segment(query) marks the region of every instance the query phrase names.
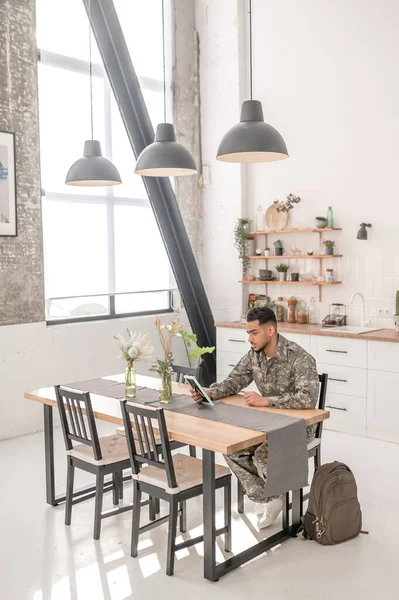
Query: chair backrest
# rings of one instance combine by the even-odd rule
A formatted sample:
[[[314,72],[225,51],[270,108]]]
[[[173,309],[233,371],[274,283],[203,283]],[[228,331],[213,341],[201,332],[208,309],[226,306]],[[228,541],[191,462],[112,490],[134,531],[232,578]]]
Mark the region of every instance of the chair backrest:
[[[179,383],[185,383],[184,379],[184,375],[190,375],[195,377],[198,381],[201,373],[201,369],[199,366],[198,368],[181,366],[176,365],[172,365],[173,372],[176,376],[175,381]]]
[[[320,384],[319,391],[319,396],[317,408],[321,410],[325,409],[328,378],[328,374],[324,373],[318,375],[319,380]],[[315,435],[316,437],[321,438],[322,435],[323,421],[322,421],[317,424]]]
[[[57,402],[66,449],[70,451],[73,447],[72,441],[92,446],[95,460],[101,460],[102,456],[99,439],[94,417],[90,395],[88,392],[79,392],[64,388],[58,385],[55,388]]]
[[[177,487],[176,479],[164,413],[163,409],[129,402],[125,399],[120,401],[131,466],[133,473],[137,475],[140,471],[142,463],[154,466],[166,471],[167,478],[169,487]],[[155,438],[154,426],[159,432],[162,452],[160,457]],[[137,443],[133,435],[133,422],[137,439]]]

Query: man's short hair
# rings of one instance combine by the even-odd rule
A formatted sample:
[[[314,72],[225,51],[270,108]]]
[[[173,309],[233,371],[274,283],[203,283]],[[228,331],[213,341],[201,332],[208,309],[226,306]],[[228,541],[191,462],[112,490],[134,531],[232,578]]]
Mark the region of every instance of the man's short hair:
[[[255,307],[248,311],[246,318],[248,322],[258,320],[260,324],[273,324],[277,331],[277,322],[275,314],[271,308],[267,307]]]

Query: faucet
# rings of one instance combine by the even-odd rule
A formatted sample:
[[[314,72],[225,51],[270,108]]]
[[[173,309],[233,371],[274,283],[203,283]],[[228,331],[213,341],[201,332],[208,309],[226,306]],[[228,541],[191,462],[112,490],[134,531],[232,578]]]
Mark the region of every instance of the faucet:
[[[365,315],[365,300],[363,294],[359,292],[355,292],[351,297],[350,299],[350,303],[352,304],[355,297],[358,296],[361,298],[362,302],[362,312],[361,316],[360,325],[362,327],[364,327],[366,322]]]

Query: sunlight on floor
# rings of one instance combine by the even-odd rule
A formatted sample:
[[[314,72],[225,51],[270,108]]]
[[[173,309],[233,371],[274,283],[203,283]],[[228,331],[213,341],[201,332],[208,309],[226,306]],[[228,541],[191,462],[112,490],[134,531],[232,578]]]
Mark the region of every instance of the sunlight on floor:
[[[138,559],[141,571],[144,578],[146,578],[153,574],[157,572],[161,569],[161,566],[156,553],[151,554],[146,556]]]

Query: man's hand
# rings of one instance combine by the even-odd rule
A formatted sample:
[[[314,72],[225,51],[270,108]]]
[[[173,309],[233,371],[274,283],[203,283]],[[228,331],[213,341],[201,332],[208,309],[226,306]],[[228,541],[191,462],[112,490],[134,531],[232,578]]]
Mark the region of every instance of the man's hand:
[[[204,400],[203,399],[201,395],[195,389],[190,387],[190,394],[195,402],[200,403]],[[208,388],[203,388],[204,390],[210,398],[210,392]]]
[[[244,398],[248,406],[261,407],[267,407],[268,405],[268,400],[257,393],[253,391],[250,391],[245,393]]]

